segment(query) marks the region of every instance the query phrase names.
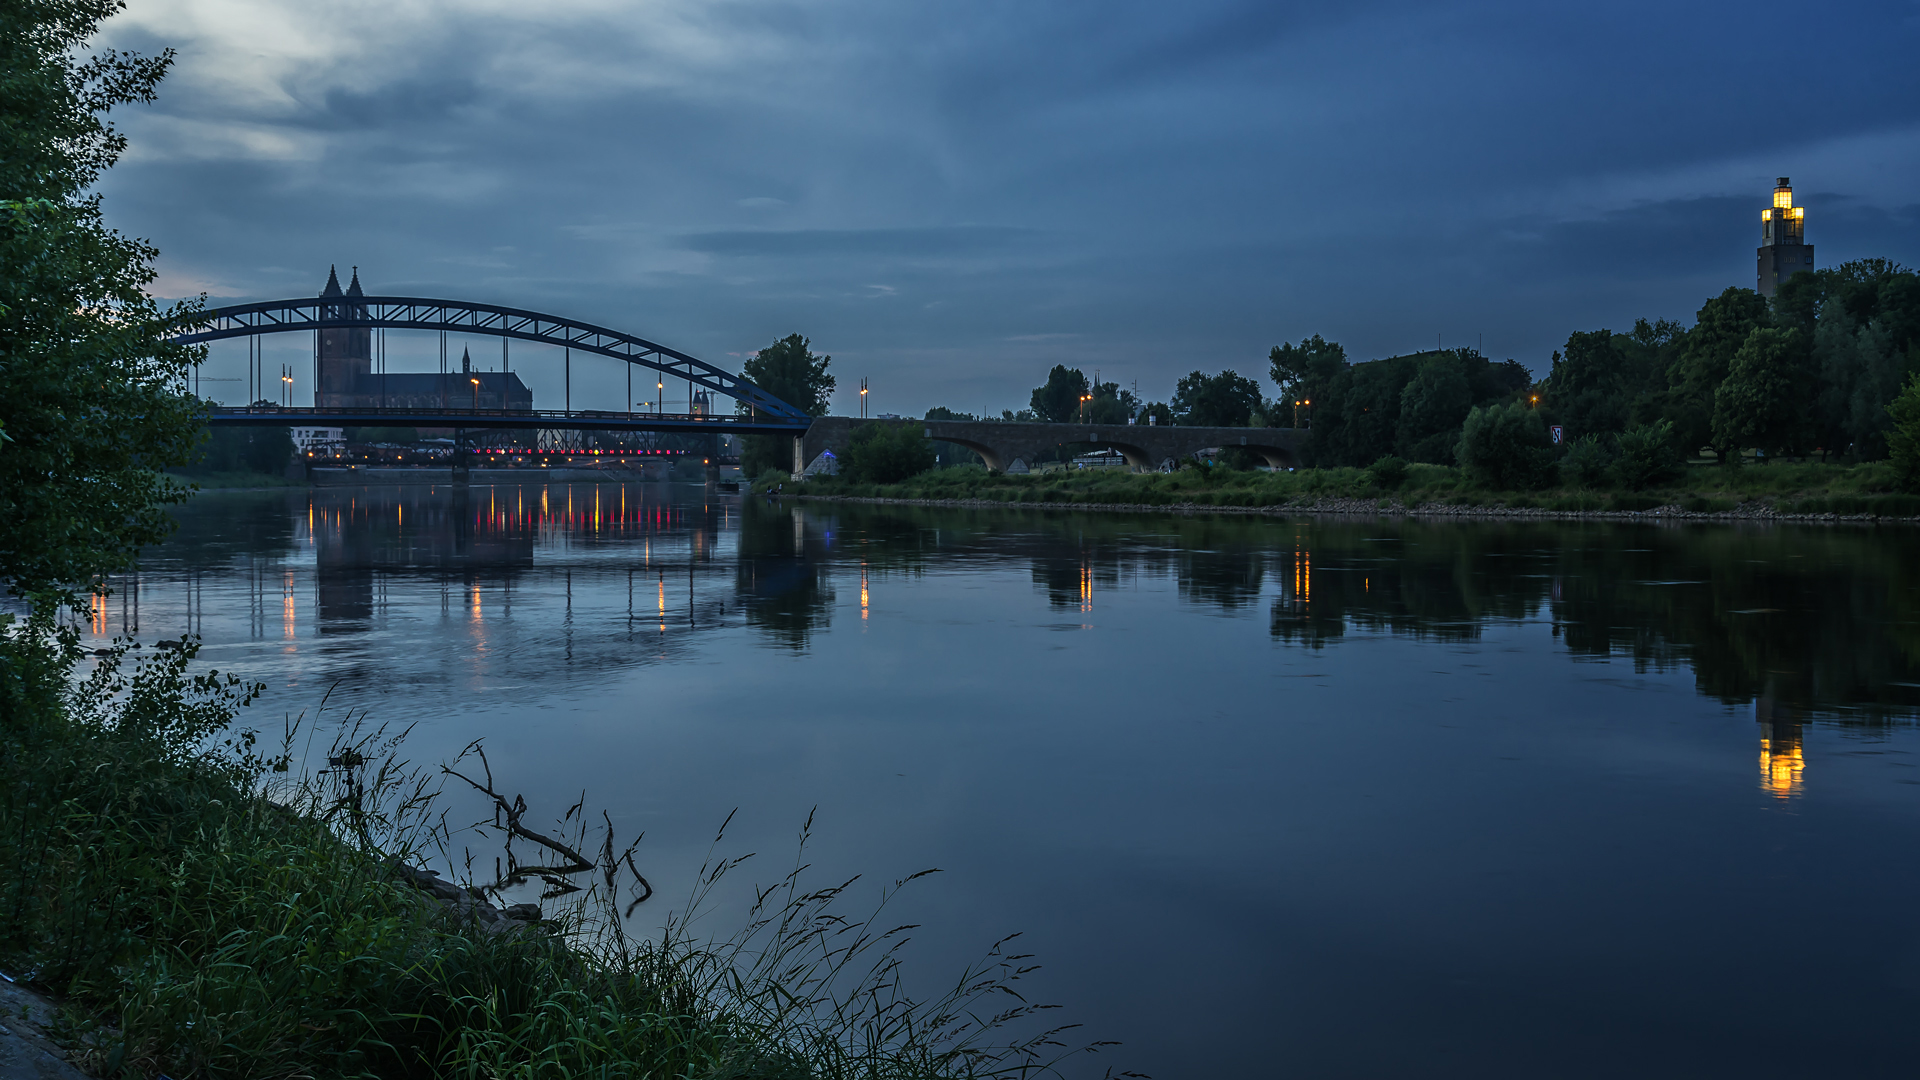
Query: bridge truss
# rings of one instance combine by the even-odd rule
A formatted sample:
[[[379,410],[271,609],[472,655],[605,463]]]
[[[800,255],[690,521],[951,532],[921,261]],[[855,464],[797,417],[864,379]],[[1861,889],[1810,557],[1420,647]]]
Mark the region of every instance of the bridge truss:
[[[733,373],[658,343],[608,328],[543,313],[472,302],[408,297],[296,298],[222,307],[195,314],[175,340],[184,344],[301,331],[386,328],[471,333],[528,341],[606,356],[667,375],[749,406],[744,415],[670,414],[597,410],[407,409],[373,408],[215,407],[210,421],[222,424],[347,426],[396,425],[443,427],[655,431],[699,431],[713,433],[804,433],[812,419],[808,414]]]

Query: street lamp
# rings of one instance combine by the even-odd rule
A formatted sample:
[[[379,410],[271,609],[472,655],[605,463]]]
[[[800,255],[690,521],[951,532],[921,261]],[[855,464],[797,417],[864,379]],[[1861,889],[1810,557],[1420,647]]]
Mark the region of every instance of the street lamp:
[[[867,414],[867,396],[869,391],[866,378],[863,376],[859,390],[860,400],[860,417],[865,418]]]
[[[478,395],[480,384],[480,380],[476,377],[471,377],[470,382],[473,388],[473,410],[477,412],[478,404]]]

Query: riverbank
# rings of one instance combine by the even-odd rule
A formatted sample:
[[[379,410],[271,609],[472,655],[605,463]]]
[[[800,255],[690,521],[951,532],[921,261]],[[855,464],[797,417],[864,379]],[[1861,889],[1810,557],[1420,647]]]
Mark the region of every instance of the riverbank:
[[[937,470],[891,485],[857,484],[826,476],[788,484],[762,479],[753,489],[803,499],[964,508],[1053,508],[1128,513],[1381,514],[1432,517],[1516,517],[1561,519],[1858,522],[1920,522],[1920,496],[1893,491],[1893,472],[1883,463],[1843,466],[1806,463],[1725,469],[1691,465],[1676,482],[1635,492],[1560,488],[1526,493],[1474,489],[1459,470],[1444,466],[1412,465],[1403,483],[1387,490],[1364,469],[1303,470],[1293,473],[1196,468],[1165,475],[1090,471],[1022,476],[993,475],[977,468]]]
[[[532,880],[540,908],[494,906],[491,893],[443,881],[408,866],[455,859],[434,792],[442,774],[412,773],[393,757],[398,741],[348,727],[318,772],[295,780],[289,751],[270,752],[231,721],[262,688],[192,668],[194,642],[164,643],[137,666],[117,650],[83,659],[73,635],[46,619],[0,626],[0,857],[11,870],[0,883],[0,971],[61,1004],[61,1019],[48,1027],[72,1061],[91,1075],[232,1077],[857,1076],[976,1076],[968,1051],[1000,1052],[945,1028],[939,1018],[968,1011],[972,998],[913,1005],[888,994],[857,966],[871,959],[881,981],[891,973],[886,946],[855,932],[835,941],[830,965],[812,928],[833,915],[834,889],[774,889],[751,930],[724,942],[695,942],[673,931],[644,941],[625,936],[621,909],[651,894],[630,850],[587,829],[546,837],[519,824],[525,803],[497,798],[483,761],[451,765],[482,780],[526,861],[515,877]],[[1007,977],[984,967],[961,981],[999,988]]]

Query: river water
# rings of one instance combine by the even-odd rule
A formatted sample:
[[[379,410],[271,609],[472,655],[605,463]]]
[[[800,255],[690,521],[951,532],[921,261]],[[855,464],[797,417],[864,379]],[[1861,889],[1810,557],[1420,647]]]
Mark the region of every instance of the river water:
[[[93,612],[96,635],[204,636],[203,663],[269,684],[249,721],[271,729],[332,693],[321,726],[352,712],[412,730],[407,753],[432,764],[483,738],[500,781],[554,819],[579,797],[633,834],[662,905],[684,895],[722,820],[738,809],[719,854],[758,853],[742,872],[765,884],[792,865],[799,825],[818,808],[808,858],[820,883],[864,872],[872,885],[938,866],[897,900],[900,920],[923,923],[908,954],[915,988],[933,989],[1011,930],[1043,966],[1021,983],[1091,1038],[1123,1042],[1068,1071],[1129,1068],[1161,1077],[1911,1075],[1920,1032],[1920,536],[1889,529],[1153,516],[776,504],[686,485],[526,484],[454,490],[430,485],[201,494],[136,581]]]

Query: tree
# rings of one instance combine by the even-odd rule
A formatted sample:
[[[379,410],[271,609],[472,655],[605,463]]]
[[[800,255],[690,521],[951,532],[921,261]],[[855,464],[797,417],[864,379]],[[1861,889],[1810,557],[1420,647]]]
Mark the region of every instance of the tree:
[[[1559,421],[1576,435],[1617,433],[1626,429],[1633,390],[1628,384],[1623,357],[1614,345],[1614,333],[1603,330],[1571,333],[1562,352],[1554,353],[1551,371],[1543,386],[1543,396]]]
[[[1033,390],[1030,400],[1031,409],[1043,422],[1066,423],[1078,420],[1083,398],[1089,393],[1089,382],[1084,372],[1055,364],[1044,385]]]
[[[219,472],[253,472],[267,474],[281,474],[296,451],[289,429],[277,427],[218,427],[210,429],[194,471]]]
[[[1086,403],[1084,417],[1087,422],[1099,424],[1125,424],[1141,404],[1133,393],[1113,382],[1096,383],[1090,391],[1092,400]]]
[[[798,333],[793,333],[758,351],[742,368],[748,380],[774,396],[813,416],[826,415],[837,380],[828,371],[832,357],[812,354],[809,339]],[[786,470],[791,468],[792,453],[789,438],[781,435],[748,435],[742,442],[742,472],[753,477],[769,470]],[[737,410],[744,413],[751,408],[744,403],[738,403]]]
[[[1494,490],[1531,490],[1545,485],[1550,478],[1553,464],[1553,451],[1538,411],[1518,403],[1473,408],[1468,414],[1456,452],[1457,461],[1479,484]]]
[[[925,438],[923,426],[915,423],[870,422],[855,428],[841,467],[841,476],[854,482],[882,484],[897,483],[934,467],[936,456],[933,442]]]
[[[1259,385],[1229,369],[1210,377],[1197,370],[1179,380],[1171,405],[1179,423],[1191,426],[1246,426],[1253,413],[1261,407],[1261,395]]]
[[[1665,418],[1672,420],[1682,447],[1689,452],[1711,443],[1724,463],[1733,463],[1739,447],[1729,448],[1719,444],[1712,428],[1716,393],[1726,378],[1734,356],[1755,329],[1765,324],[1768,315],[1766,299],[1753,290],[1733,286],[1703,305],[1669,373],[1669,397]]]
[[[1794,448],[1806,426],[1806,380],[1797,361],[1799,354],[1799,331],[1756,327],[1734,355],[1727,377],[1716,394],[1712,425],[1714,443],[1736,457],[1745,447],[1754,447],[1771,456]]]
[[[1270,351],[1270,377],[1281,389],[1280,401],[1289,405],[1300,396],[1310,397],[1312,389],[1333,377],[1347,362],[1343,347],[1316,334],[1303,340],[1297,345],[1276,345]]]
[[[1916,373],[1908,381],[1904,389],[1887,408],[1892,422],[1887,438],[1891,457],[1900,486],[1907,491],[1920,491],[1920,373]]]
[[[1402,390],[1395,443],[1399,456],[1416,462],[1444,464],[1451,460],[1461,427],[1475,400],[1465,356],[1449,351],[1432,354],[1421,362],[1413,377]]]
[[[837,380],[828,371],[832,357],[812,354],[809,339],[795,332],[760,350],[745,363],[743,373],[747,379],[767,392],[813,416],[821,416],[827,413]]]
[[[77,63],[72,55],[119,6],[107,0],[57,0],[41,3],[0,4],[0,244],[0,426],[8,440],[0,452],[0,576],[14,594],[73,601],[76,591],[132,564],[140,547],[163,539],[173,526],[164,506],[183,500],[190,490],[159,471],[191,461],[203,430],[203,407],[185,391],[185,377],[205,351],[171,343],[168,336],[198,305],[177,305],[163,312],[144,290],[154,279],[155,248],[107,228],[94,184],[126,146],[104,117],[116,105],[150,101],[171,62],[171,51],[152,58],[118,51]]]

